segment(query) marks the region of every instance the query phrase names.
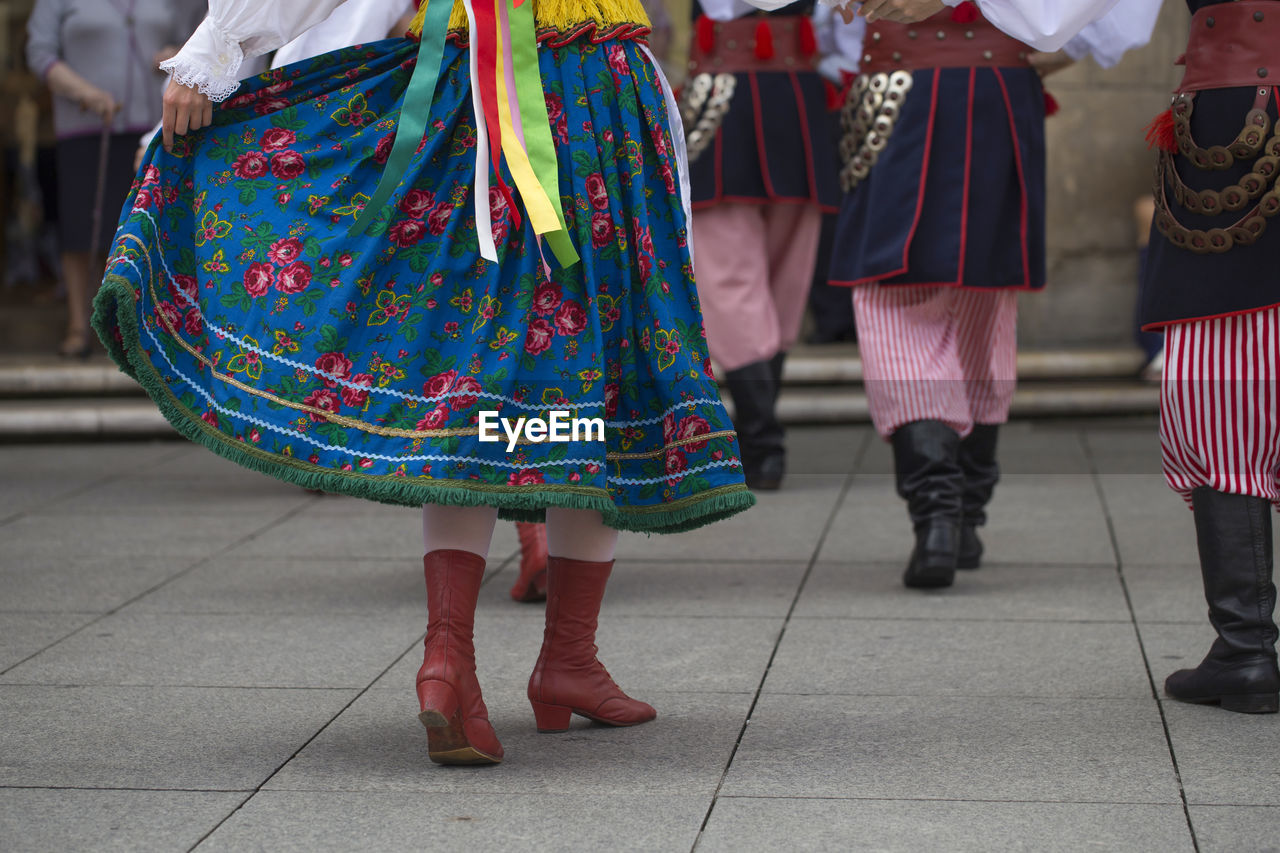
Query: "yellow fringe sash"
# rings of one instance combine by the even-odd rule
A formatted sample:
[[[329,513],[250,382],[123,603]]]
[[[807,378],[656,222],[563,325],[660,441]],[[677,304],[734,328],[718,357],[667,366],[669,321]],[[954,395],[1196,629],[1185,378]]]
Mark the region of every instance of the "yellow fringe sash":
[[[535,26],[540,30],[549,29],[561,32],[570,32],[585,23],[594,22],[604,30],[623,24],[636,24],[646,27],[650,26],[649,19],[640,0],[532,0],[534,7]],[[454,0],[449,26],[450,30],[466,31],[468,27],[465,9],[461,0]],[[426,8],[424,3],[408,28],[411,34],[420,35]]]

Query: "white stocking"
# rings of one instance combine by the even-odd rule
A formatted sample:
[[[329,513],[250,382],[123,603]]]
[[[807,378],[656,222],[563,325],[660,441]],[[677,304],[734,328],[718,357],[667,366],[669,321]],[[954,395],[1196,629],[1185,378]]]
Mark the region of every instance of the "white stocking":
[[[549,556],[592,562],[609,562],[613,560],[619,531],[605,525],[599,511],[549,507],[545,510]]]
[[[486,558],[497,519],[497,509],[493,507],[469,507],[434,504],[425,504],[423,508],[423,530],[424,554],[439,550],[457,550],[469,552]]]

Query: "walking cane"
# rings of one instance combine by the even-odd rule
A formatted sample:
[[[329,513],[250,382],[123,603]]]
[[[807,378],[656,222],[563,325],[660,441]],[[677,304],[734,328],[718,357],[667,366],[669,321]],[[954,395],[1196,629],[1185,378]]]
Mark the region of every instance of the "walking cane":
[[[101,134],[98,163],[97,181],[92,219],[92,227],[89,244],[89,251],[90,263],[94,263],[98,255],[106,186],[110,145],[112,132],[112,121],[109,117],[104,122]]]

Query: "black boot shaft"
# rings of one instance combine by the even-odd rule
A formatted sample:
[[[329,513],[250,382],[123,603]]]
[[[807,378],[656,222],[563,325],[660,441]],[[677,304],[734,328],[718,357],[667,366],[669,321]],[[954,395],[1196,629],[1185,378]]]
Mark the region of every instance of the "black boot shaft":
[[[908,511],[914,525],[919,526],[933,519],[945,519],[960,523],[964,477],[959,461],[960,435],[940,420],[920,420],[903,425],[892,435],[897,491],[908,502]]]
[[[1170,697],[1192,702],[1220,704],[1225,709],[1250,713],[1274,713],[1280,709],[1280,674],[1276,661],[1277,628],[1273,620],[1276,595],[1273,574],[1271,506],[1267,500],[1245,495],[1231,495],[1201,486],[1192,495],[1205,596],[1209,607],[1209,618],[1218,636],[1201,665],[1174,673],[1166,680],[1165,691]]]
[[[970,434],[961,441],[959,451],[959,461],[964,474],[963,511],[963,523],[973,528],[987,523],[986,507],[1000,478],[1000,470],[997,460],[997,450],[999,426],[992,424],[976,424]]]
[[[1204,586],[1210,621],[1218,632],[1222,646],[1233,654],[1245,655],[1261,653],[1274,658],[1277,629],[1273,619],[1277,591],[1272,581],[1273,546],[1270,503],[1264,499],[1243,495],[1230,495],[1202,486],[1193,492],[1193,505]]]
[[[770,490],[779,488],[785,473],[785,432],[776,412],[778,389],[776,371],[781,369],[781,360],[756,362],[725,373],[725,383],[734,402],[734,425],[737,432],[742,455],[745,479],[749,488]]]
[[[774,369],[770,361],[760,361],[725,373],[725,383],[734,402],[734,424],[744,451],[755,453],[783,448],[784,431],[776,413],[777,384],[774,378]]]

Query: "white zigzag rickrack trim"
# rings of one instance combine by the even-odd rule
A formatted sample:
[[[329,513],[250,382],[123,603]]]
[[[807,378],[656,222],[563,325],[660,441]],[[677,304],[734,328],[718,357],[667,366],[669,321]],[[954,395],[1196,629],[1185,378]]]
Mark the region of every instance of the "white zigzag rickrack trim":
[[[141,325],[171,371],[198,394],[212,408],[229,418],[252,424],[327,451],[343,453],[354,459],[363,458],[376,459],[392,463],[411,462],[465,462],[509,469],[536,469],[567,465],[603,464],[593,459],[569,459],[523,464],[490,460],[471,456],[439,454],[423,454],[411,456],[394,456],[376,453],[356,454],[346,448],[320,441],[300,432],[279,426],[262,419],[230,409],[218,403],[208,391],[196,383],[174,364],[165,348],[155,335],[151,326],[143,321]],[[605,473],[606,484],[635,485],[649,485],[669,481],[668,476],[645,479],[613,477]],[[741,465],[737,460],[719,460],[680,472],[681,477],[721,467]],[[144,291],[143,309],[146,304]],[[123,261],[132,266],[132,261]]]
[[[542,411],[545,406],[517,401],[513,397],[482,391],[458,391],[430,397],[408,393],[389,388],[376,388],[351,382],[335,375],[317,369],[313,366],[269,352],[209,321],[197,302],[192,300],[184,290],[176,285],[173,273],[161,254],[159,260],[173,290],[187,307],[194,309],[206,327],[243,349],[275,362],[318,375],[353,390],[379,394],[408,401],[433,404],[449,400],[457,396],[474,396],[510,404],[531,411]],[[719,399],[700,397],[672,405],[661,415],[647,419],[607,421],[606,426],[617,429],[632,426],[644,426],[662,422],[666,416],[684,408],[696,405],[721,403]],[[150,212],[143,210],[139,211],[150,223],[154,232],[159,228]],[[602,407],[604,402],[585,402],[576,406],[580,409]],[[124,258],[116,258],[117,262],[124,262],[132,266],[141,280],[143,275],[136,265]]]

